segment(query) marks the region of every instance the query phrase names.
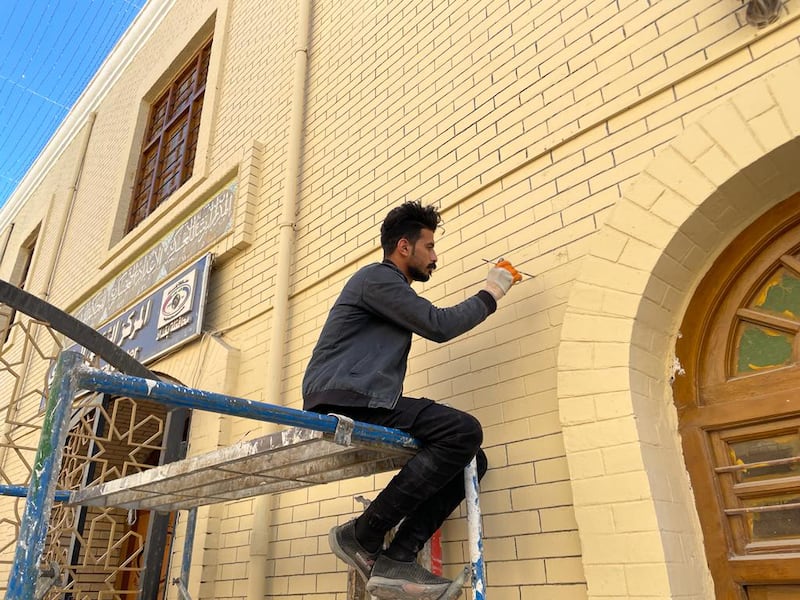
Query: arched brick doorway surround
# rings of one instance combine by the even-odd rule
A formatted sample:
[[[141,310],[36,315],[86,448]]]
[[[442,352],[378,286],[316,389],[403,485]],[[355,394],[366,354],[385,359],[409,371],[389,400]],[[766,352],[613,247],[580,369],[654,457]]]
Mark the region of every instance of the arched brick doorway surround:
[[[677,369],[673,353],[679,325],[696,284],[722,249],[755,218],[800,188],[800,83],[800,61],[793,61],[758,81],[751,82],[683,132],[643,171],[625,193],[596,237],[571,292],[562,327],[558,361],[559,407],[589,597],[714,598],[713,586],[706,564],[699,524],[681,450],[670,382]]]

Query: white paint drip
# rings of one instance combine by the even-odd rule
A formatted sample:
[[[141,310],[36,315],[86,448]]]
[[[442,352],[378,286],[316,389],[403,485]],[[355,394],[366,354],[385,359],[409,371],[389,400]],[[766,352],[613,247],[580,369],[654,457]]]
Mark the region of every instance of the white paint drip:
[[[683,376],[686,372],[677,356],[673,356],[673,363],[671,367],[671,371],[669,379],[671,385],[673,383],[678,375]]]

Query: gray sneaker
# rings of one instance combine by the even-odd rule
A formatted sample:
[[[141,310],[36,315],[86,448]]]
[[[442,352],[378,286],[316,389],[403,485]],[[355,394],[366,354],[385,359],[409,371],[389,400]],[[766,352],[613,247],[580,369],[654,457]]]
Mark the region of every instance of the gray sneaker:
[[[434,575],[416,562],[406,562],[396,561],[382,554],[376,560],[366,587],[367,592],[379,598],[386,600],[436,600],[445,593],[452,582],[448,579]]]
[[[329,532],[329,545],[336,556],[344,562],[355,569],[365,582],[369,579],[374,564],[379,552],[371,553],[367,551],[360,545],[355,536],[355,520],[351,520],[343,525],[333,527]]]

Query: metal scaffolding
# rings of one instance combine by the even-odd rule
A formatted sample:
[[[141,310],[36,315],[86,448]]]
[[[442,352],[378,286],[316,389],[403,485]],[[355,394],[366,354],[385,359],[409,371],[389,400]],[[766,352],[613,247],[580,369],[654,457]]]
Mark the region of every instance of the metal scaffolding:
[[[37,589],[50,517],[54,502],[85,506],[115,507],[162,511],[189,510],[180,580],[176,581],[182,598],[190,600],[187,589],[196,507],[401,468],[418,447],[418,442],[405,432],[331,415],[325,415],[194,389],[157,380],[104,371],[84,365],[82,355],[72,352],[61,352],[47,400],[42,430],[28,488],[10,485],[0,489],[0,494],[27,496],[5,600],[30,600],[38,597]],[[57,481],[69,427],[73,400],[79,389],[154,401],[172,408],[196,409],[279,424],[289,429],[221,449],[76,490],[57,490]],[[485,582],[477,473],[474,459],[465,472],[465,479],[472,582],[475,600],[485,599]]]

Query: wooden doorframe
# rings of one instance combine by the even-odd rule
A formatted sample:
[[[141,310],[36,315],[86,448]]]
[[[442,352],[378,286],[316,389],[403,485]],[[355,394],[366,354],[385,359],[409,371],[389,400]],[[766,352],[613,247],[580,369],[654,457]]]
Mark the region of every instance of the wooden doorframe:
[[[752,293],[754,286],[740,279],[746,273],[764,273],[781,253],[780,247],[770,252],[770,245],[777,244],[785,246],[791,242],[784,238],[787,232],[800,224],[800,192],[777,205],[757,219],[731,242],[717,258],[696,289],[687,307],[676,345],[676,354],[685,372],[685,376],[677,378],[673,387],[673,399],[679,416],[679,428],[685,457],[695,457],[685,461],[692,483],[697,511],[703,533],[706,555],[715,585],[717,597],[745,600],[748,596],[742,584],[759,583],[757,571],[744,562],[738,563],[730,559],[729,550],[734,535],[720,509],[723,504],[718,484],[710,467],[714,464],[707,427],[733,426],[737,423],[717,405],[703,405],[700,392],[703,382],[724,381],[728,379],[725,370],[730,358],[724,354],[732,343],[733,325],[727,331],[723,328],[731,319],[742,299]],[[800,556],[788,556],[783,559],[770,560],[775,571],[796,572],[800,569]],[[751,398],[764,383],[752,378],[733,385]],[[781,414],[786,403],[775,400],[767,405],[759,404],[759,413]],[[742,424],[750,419],[752,402],[743,401],[739,410],[731,411]]]

